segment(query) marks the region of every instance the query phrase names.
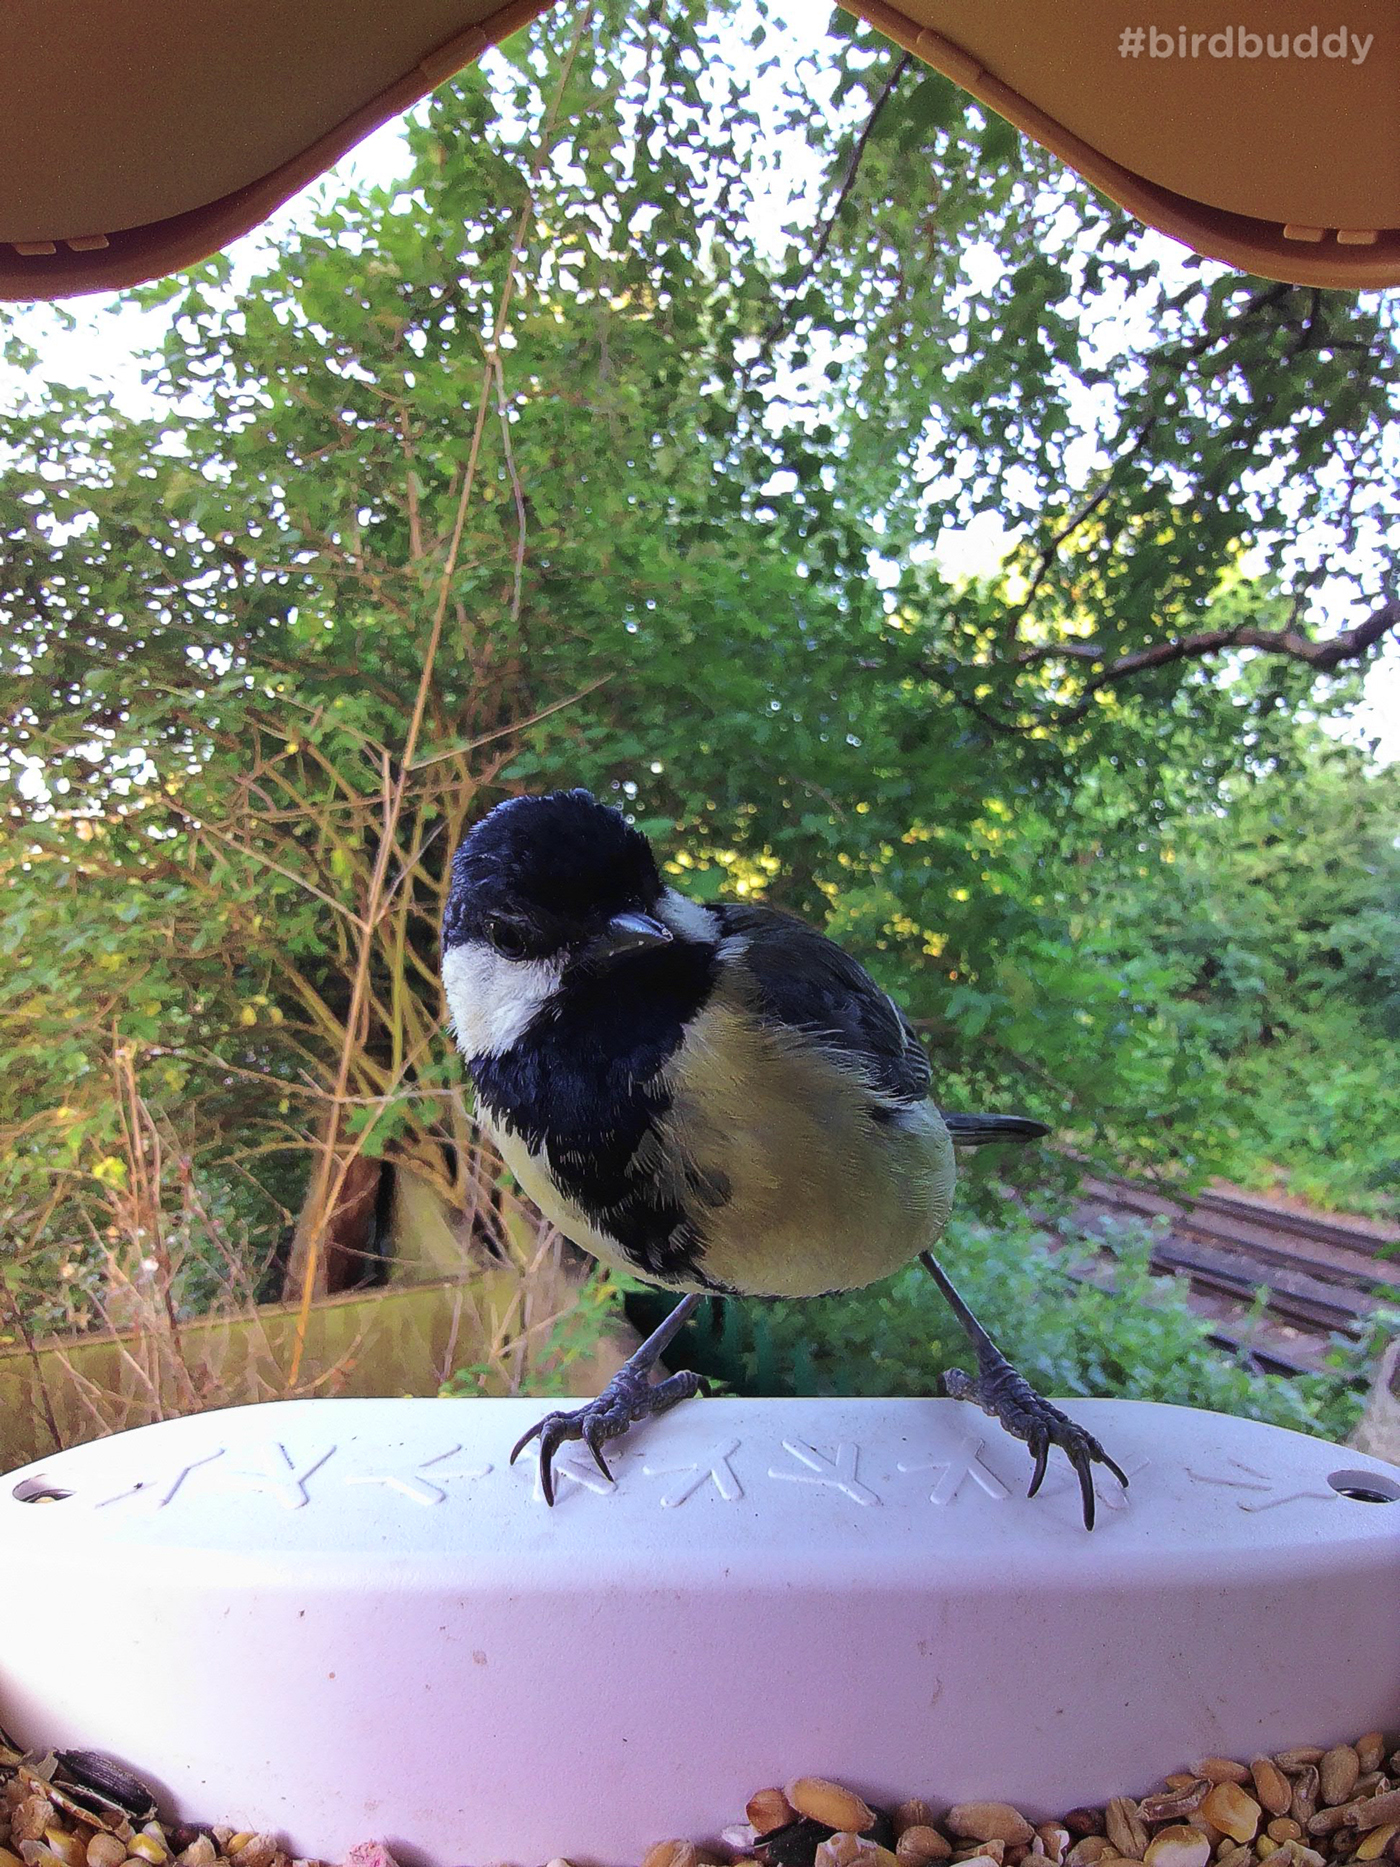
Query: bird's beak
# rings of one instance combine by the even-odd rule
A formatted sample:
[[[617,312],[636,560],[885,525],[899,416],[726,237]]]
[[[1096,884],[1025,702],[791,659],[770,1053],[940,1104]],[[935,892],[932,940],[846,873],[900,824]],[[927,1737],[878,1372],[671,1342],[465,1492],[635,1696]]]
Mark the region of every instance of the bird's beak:
[[[580,958],[587,964],[606,964],[631,953],[663,946],[672,942],[674,937],[670,929],[650,915],[629,911],[614,916],[601,933],[586,943]]]

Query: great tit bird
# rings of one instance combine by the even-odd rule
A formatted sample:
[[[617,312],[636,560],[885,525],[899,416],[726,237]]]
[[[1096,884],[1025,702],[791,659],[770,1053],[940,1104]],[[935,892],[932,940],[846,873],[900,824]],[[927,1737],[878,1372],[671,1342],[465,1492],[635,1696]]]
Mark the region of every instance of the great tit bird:
[[[1080,1479],[1086,1528],[1094,1521],[1093,1461],[1128,1480],[1092,1435],[1035,1392],[998,1351],[929,1250],[946,1226],[956,1181],[954,1147],[1034,1139],[1048,1129],[1022,1116],[949,1114],[930,1099],[931,1065],[905,1016],[852,957],[795,917],[757,904],[696,902],[663,882],[647,840],[617,811],[581,789],[508,799],[477,822],[454,855],[443,927],[442,977],[452,1025],[476,1088],[479,1116],[522,1189],[567,1237],[603,1261],[686,1295],[594,1402],[538,1421],[510,1457],[538,1435],[543,1493],[553,1503],[552,1460],[565,1439],[582,1439],[607,1477],[601,1445],[701,1388],[689,1371],[651,1382],[660,1354],[707,1291],[797,1298],[867,1286],[919,1255],[974,1344],[979,1377],[950,1371],[945,1391],[978,1404],[1032,1450],[1034,1496],[1053,1446],[1062,1447]]]

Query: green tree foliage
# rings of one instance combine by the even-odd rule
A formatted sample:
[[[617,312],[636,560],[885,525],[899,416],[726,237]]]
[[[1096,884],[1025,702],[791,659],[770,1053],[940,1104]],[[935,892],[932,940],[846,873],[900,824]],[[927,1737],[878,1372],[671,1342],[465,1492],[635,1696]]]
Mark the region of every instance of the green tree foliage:
[[[1274,1180],[1324,1203],[1355,1211],[1394,1212],[1400,1179],[1400,766],[1373,773],[1357,750],[1305,733],[1264,772],[1233,779],[1214,801],[1184,813],[1151,842],[1093,863],[1079,902],[1078,937],[1115,971],[1149,950],[1159,971],[1162,1000],[1175,1009],[1184,1049],[1210,1060],[1223,1093],[1220,1130],[1205,1150],[1238,1179],[1266,1187]]]
[[[583,23],[559,11],[438,92],[408,126],[411,166],[401,183],[327,195],[242,287],[227,257],[138,295],[171,318],[148,378],[160,414],[140,421],[84,390],[37,389],[0,415],[1,750],[16,784],[0,831],[4,1170],[12,1225],[66,1262],[89,1248],[91,1191],[131,1173],[108,1085],[114,1055],[250,1224],[282,1223],[301,1197],[309,1138],[411,1159],[466,1208],[480,1191],[434,973],[445,856],[470,816],[506,790],[583,782],[631,807],[693,892],[754,891],[819,920],[866,959],[920,1021],[947,1102],[1010,1101],[1069,1129],[1101,1158],[1218,1166],[1229,1083],[1183,950],[1159,953],[1150,911],[1118,917],[1078,869],[1123,876],[1183,819],[1213,861],[1255,776],[1309,755],[1301,713],[1345,710],[1361,663],[1388,629],[1383,536],[1394,521],[1395,320],[1383,299],[1278,287],[1195,261],[1155,270],[1141,231],[945,83],[846,21],[785,80],[758,9],[606,3]],[[411,771],[400,757],[467,471],[482,370],[492,401]],[[1010,528],[1002,571],[972,583],[940,568],[939,539],[988,512]],[[824,175],[817,212],[773,233],[762,203],[797,150]],[[1377,895],[1339,935],[1358,978],[1387,911]],[[499,347],[490,341],[528,189],[534,206]],[[404,776],[407,805],[385,850],[386,799]],[[388,905],[370,918],[379,857]],[[532,189],[528,152],[549,128]]]

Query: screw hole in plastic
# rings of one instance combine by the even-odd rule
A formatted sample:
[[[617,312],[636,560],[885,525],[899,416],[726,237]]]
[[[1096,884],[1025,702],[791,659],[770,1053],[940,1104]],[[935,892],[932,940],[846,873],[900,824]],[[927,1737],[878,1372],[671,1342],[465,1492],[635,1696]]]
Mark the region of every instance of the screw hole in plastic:
[[[1400,1482],[1385,1474],[1364,1470],[1342,1470],[1329,1474],[1328,1482],[1335,1491],[1345,1497],[1370,1503],[1388,1503],[1400,1501]]]
[[[12,1496],[18,1501],[26,1503],[61,1501],[70,1497],[72,1493],[40,1475],[22,1480],[12,1488]]]

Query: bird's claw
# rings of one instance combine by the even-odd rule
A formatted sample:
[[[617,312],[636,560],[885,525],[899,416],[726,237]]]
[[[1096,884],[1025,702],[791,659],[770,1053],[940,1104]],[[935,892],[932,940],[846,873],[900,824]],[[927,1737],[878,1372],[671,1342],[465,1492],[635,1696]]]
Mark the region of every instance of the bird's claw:
[[[1040,1395],[999,1355],[985,1358],[980,1377],[976,1381],[960,1370],[950,1370],[944,1377],[945,1391],[953,1398],[971,1401],[997,1420],[1006,1431],[1027,1443],[1035,1462],[1027,1497],[1035,1497],[1045,1476],[1051,1447],[1060,1446],[1079,1479],[1085,1528],[1093,1530],[1096,1508],[1092,1466],[1096,1462],[1104,1464],[1126,1490],[1130,1480],[1093,1435]]]
[[[602,1454],[602,1446],[607,1439],[625,1431],[629,1421],[625,1415],[618,1420],[614,1408],[605,1405],[605,1395],[577,1410],[551,1412],[533,1424],[517,1442],[509,1456],[511,1465],[532,1440],[539,1438],[539,1465],[541,1485],[547,1504],[553,1506],[555,1499],[553,1462],[561,1447],[571,1439],[583,1440],[603,1476],[610,1482],[616,1482]]]
[[[574,1410],[551,1412],[534,1423],[517,1442],[509,1456],[511,1465],[530,1442],[538,1437],[541,1488],[547,1504],[552,1507],[555,1501],[553,1461],[562,1445],[570,1439],[583,1441],[602,1475],[611,1483],[617,1482],[602,1453],[602,1446],[610,1439],[621,1436],[635,1421],[664,1411],[706,1388],[700,1377],[685,1370],[652,1385],[644,1372],[623,1366],[597,1398]]]

